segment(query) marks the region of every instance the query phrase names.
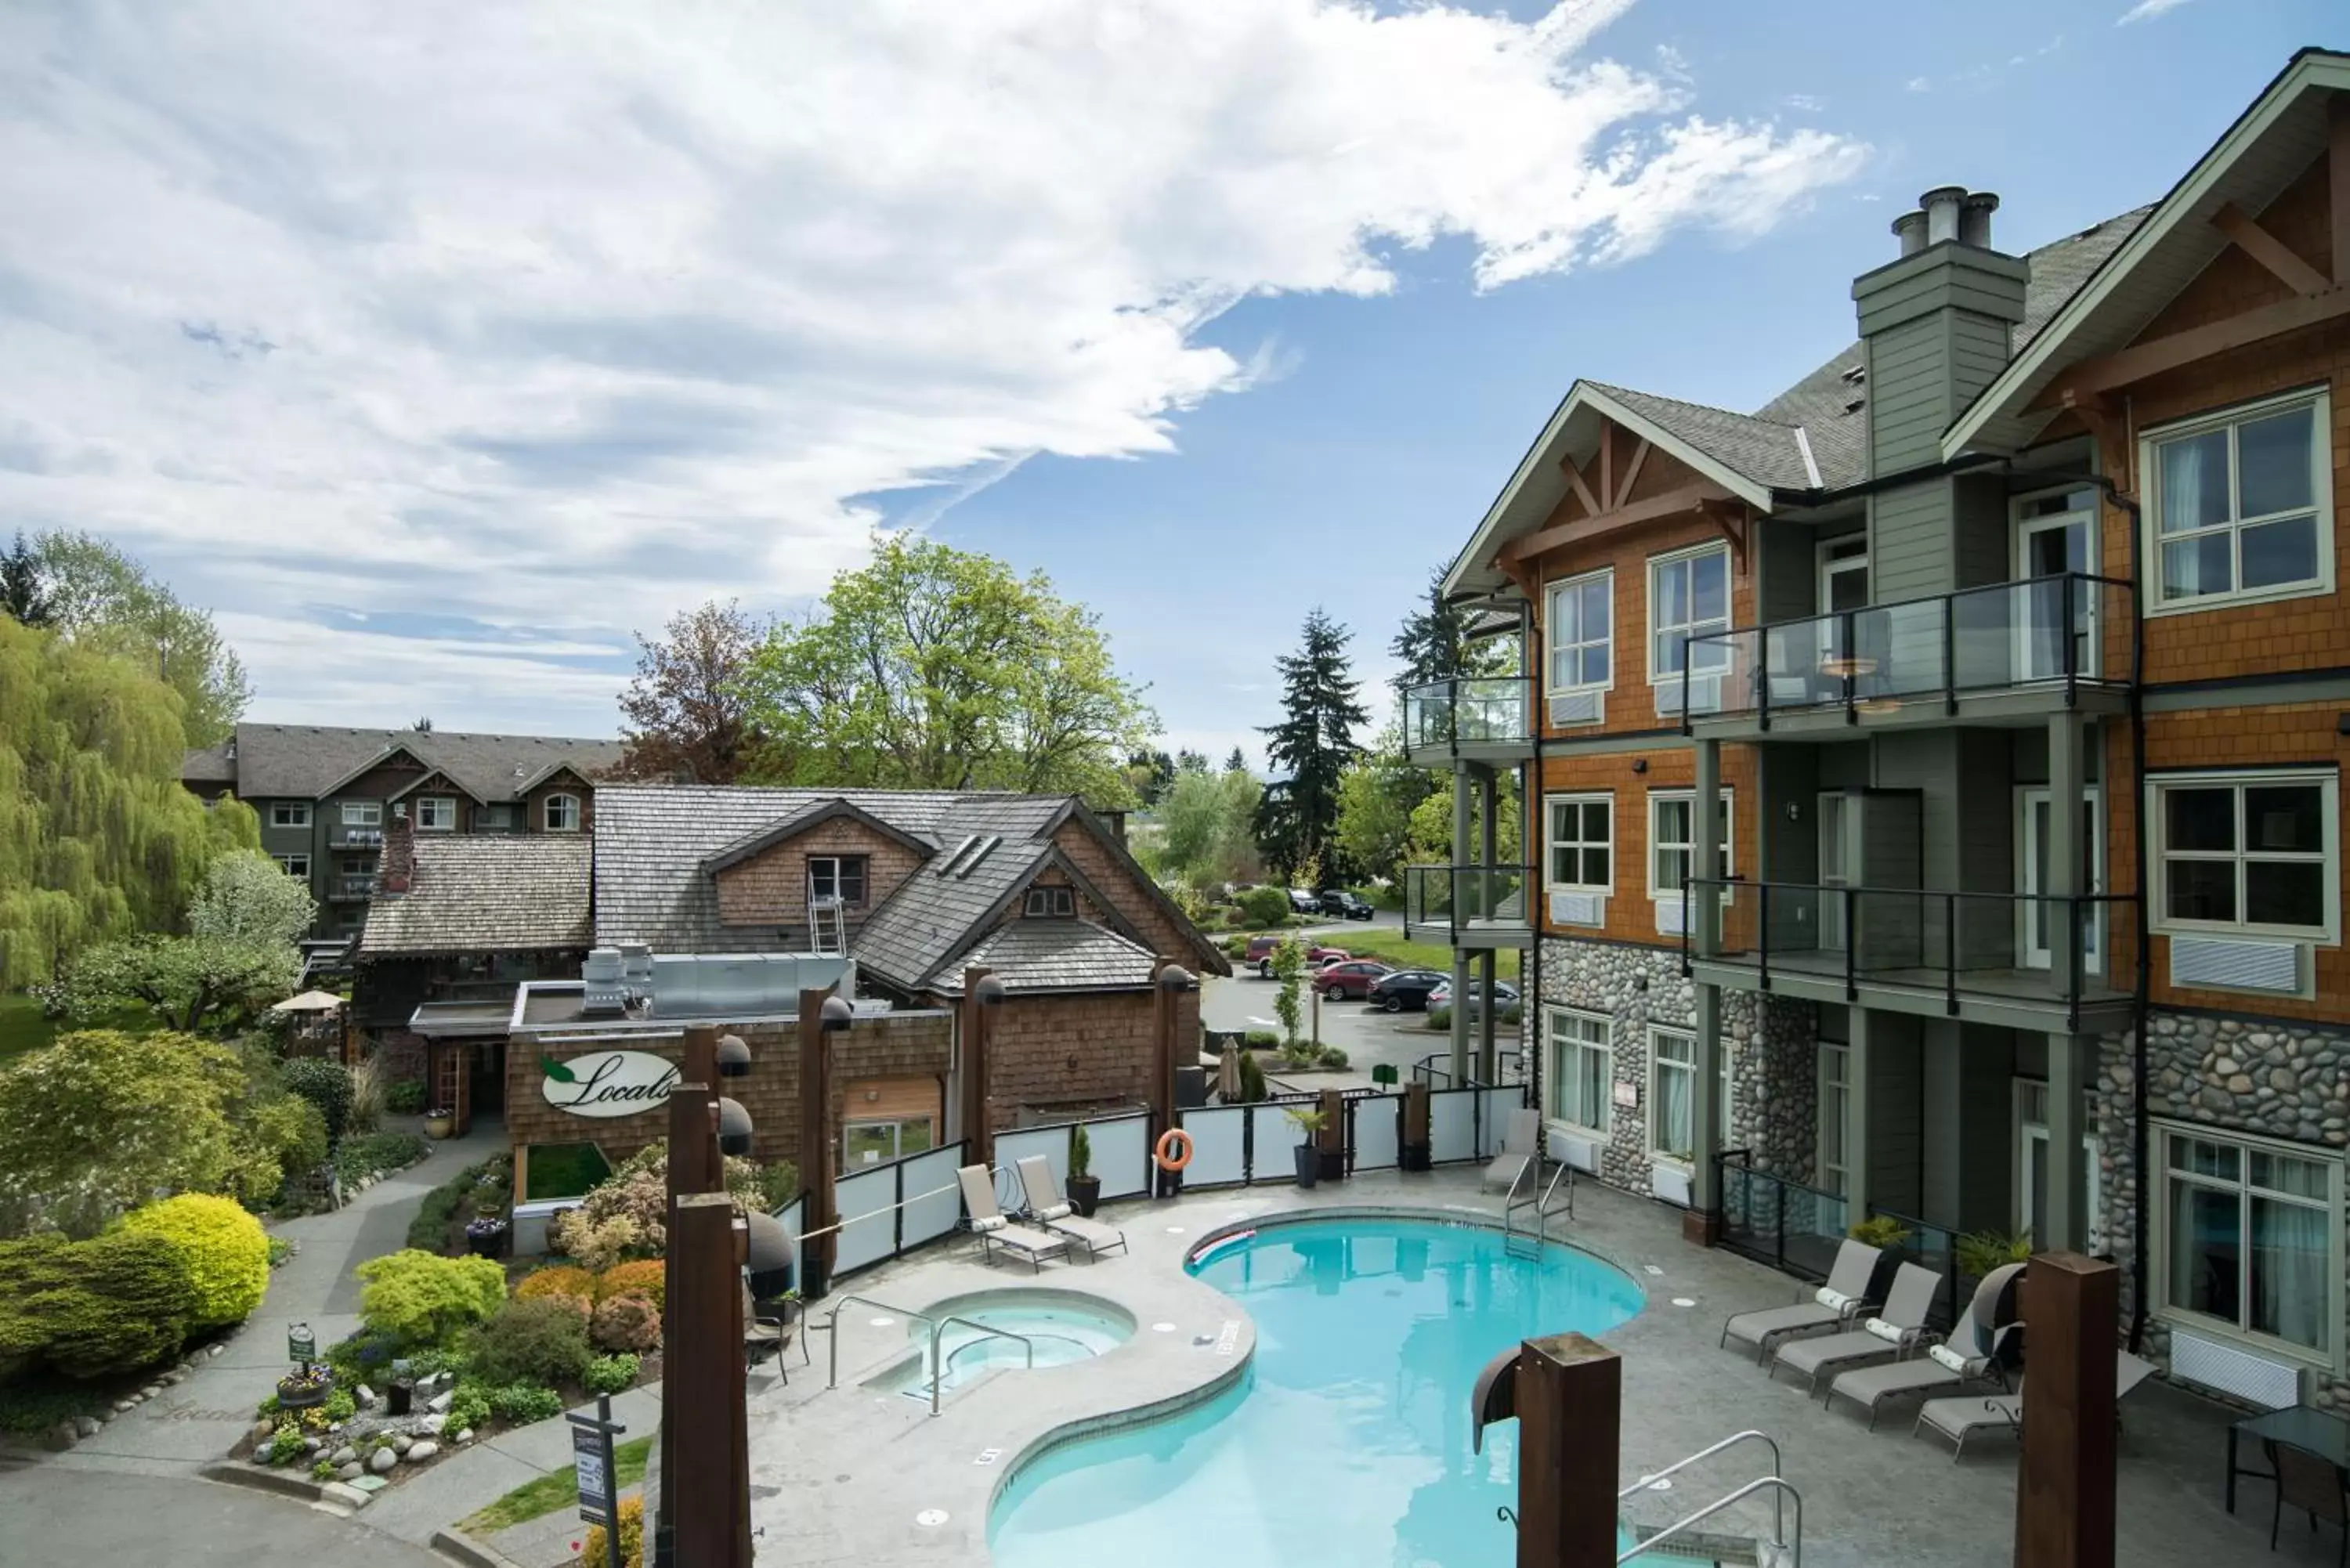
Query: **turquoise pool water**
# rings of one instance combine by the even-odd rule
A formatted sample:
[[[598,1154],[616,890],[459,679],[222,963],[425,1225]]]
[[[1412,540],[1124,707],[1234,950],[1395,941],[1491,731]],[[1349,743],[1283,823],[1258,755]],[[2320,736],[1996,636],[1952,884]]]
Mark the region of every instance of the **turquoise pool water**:
[[[1109,1302],[1076,1293],[1043,1289],[983,1292],[938,1303],[928,1314],[941,1324],[938,1345],[942,1397],[997,1372],[1060,1366],[1098,1355],[1130,1338],[1136,1327],[1131,1316]],[[931,1328],[917,1320],[906,1324],[917,1356],[877,1381],[877,1386],[927,1400],[930,1389]]]
[[[1257,1353],[1245,1380],[1211,1403],[1154,1427],[1088,1439],[1052,1453],[1014,1479],[991,1517],[991,1547],[997,1568],[1288,1568],[1303,1563],[1344,1563],[1367,1568],[1488,1568],[1514,1560],[1513,1536],[1495,1510],[1515,1502],[1515,1423],[1489,1429],[1482,1454],[1471,1453],[1468,1398],[1477,1373],[1494,1354],[1525,1337],[1571,1329],[1599,1335],[1640,1311],[1643,1293],[1622,1272],[1567,1247],[1547,1247],[1540,1262],[1507,1255],[1499,1231],[1412,1220],[1353,1220],[1278,1226],[1212,1251],[1192,1272],[1243,1303],[1257,1325]]]

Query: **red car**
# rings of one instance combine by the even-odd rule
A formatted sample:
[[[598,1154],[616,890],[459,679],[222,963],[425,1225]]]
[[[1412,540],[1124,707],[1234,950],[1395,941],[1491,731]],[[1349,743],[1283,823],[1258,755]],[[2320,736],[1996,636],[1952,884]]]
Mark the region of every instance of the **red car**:
[[[1326,1001],[1367,1000],[1372,986],[1391,971],[1390,966],[1373,959],[1349,959],[1329,963],[1316,972],[1313,981]]]
[[[1280,936],[1261,935],[1251,939],[1242,963],[1246,967],[1254,967],[1262,978],[1271,979],[1274,973],[1273,956],[1285,939]],[[1306,963],[1310,969],[1316,969],[1332,962],[1349,959],[1351,955],[1346,950],[1310,943],[1305,947]]]

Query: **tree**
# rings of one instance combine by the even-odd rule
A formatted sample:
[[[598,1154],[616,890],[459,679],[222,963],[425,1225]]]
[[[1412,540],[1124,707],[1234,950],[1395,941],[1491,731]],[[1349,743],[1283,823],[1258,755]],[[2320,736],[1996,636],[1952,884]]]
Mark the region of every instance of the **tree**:
[[[146,1006],[164,1026],[192,1033],[289,994],[299,979],[302,960],[298,950],[285,942],[222,936],[168,937],[146,935],[99,944],[82,952],[74,961],[64,982],[48,992],[51,1003],[77,1021],[93,1022],[133,1002]]]
[[[637,670],[622,698],[624,755],[619,770],[625,776],[718,784],[738,783],[766,740],[751,715],[751,697],[744,685],[764,630],[733,601],[712,601],[671,618],[660,641],[637,634],[640,652]]]
[[[34,545],[40,575],[52,601],[53,624],[71,637],[127,659],[180,693],[187,746],[209,746],[227,738],[252,699],[242,663],[220,634],[208,612],[187,606],[120,548],[86,534],[55,532],[40,535]]]
[[[1231,773],[1243,773],[1247,771],[1248,765],[1243,749],[1236,745],[1229,754],[1224,763],[1224,771]]]
[[[836,577],[817,614],[803,625],[776,628],[754,661],[752,714],[775,736],[776,760],[762,763],[762,779],[842,786],[1008,790],[1081,794],[1103,805],[1127,804],[1133,796],[1121,763],[1152,735],[1157,724],[1139,689],[1118,675],[1096,616],[1056,597],[1043,573],[1018,577],[1002,562],[923,538],[878,538],[872,565]]]
[[[1210,769],[1209,760],[1204,753],[1190,749],[1182,749],[1178,752],[1175,760],[1175,766],[1178,773],[1206,774]]]
[[[433,731],[433,721],[428,714],[418,718],[413,722],[411,727],[413,732],[419,734],[429,735]]]
[[[0,557],[0,610],[23,626],[36,628],[48,625],[54,617],[53,602],[42,577],[39,563],[21,531],[16,532],[12,548]]]
[[[213,862],[188,911],[188,930],[193,937],[295,944],[311,929],[317,910],[306,882],[286,873],[273,857],[257,851],[239,850],[224,854]]]
[[[1342,857],[1367,877],[1399,878],[1404,863],[1410,854],[1412,813],[1440,788],[1429,770],[1410,765],[1404,757],[1401,722],[1391,718],[1369,752],[1350,763],[1341,777],[1336,836]]]
[[[1432,864],[1451,864],[1453,857],[1452,797],[1450,791],[1435,791],[1411,811],[1409,848],[1411,859]],[[1495,865],[1517,865],[1522,845],[1521,812],[1515,778],[1504,774],[1497,781],[1496,840]],[[1482,845],[1482,813],[1471,796],[1471,828],[1472,845]]]
[[[1305,969],[1305,952],[1295,935],[1284,939],[1274,950],[1273,956],[1273,971],[1279,987],[1275,999],[1275,1013],[1284,1031],[1284,1049],[1285,1053],[1295,1051],[1303,1018],[1301,992]]]
[[[1347,662],[1347,647],[1352,634],[1316,607],[1305,618],[1298,651],[1276,660],[1283,678],[1284,717],[1279,724],[1264,727],[1270,761],[1290,775],[1279,787],[1268,787],[1258,807],[1255,836],[1268,863],[1293,876],[1306,867],[1324,874],[1336,869],[1330,854],[1338,806],[1338,783],[1344,768],[1361,750],[1353,739],[1355,728],[1369,721]]]
[[[1176,762],[1163,750],[1145,749],[1136,751],[1128,760],[1127,769],[1130,784],[1142,805],[1157,806],[1173,783],[1177,771]]]
[[[1504,672],[1510,666],[1513,639],[1469,639],[1469,618],[1444,598],[1442,586],[1446,569],[1440,566],[1432,574],[1422,606],[1407,615],[1389,649],[1403,666],[1396,680],[1406,688],[1463,676],[1487,676]]]
[[[1250,881],[1262,875],[1252,827],[1262,788],[1246,772],[1215,774],[1179,772],[1159,808],[1159,859],[1165,873],[1197,888],[1223,881]]]

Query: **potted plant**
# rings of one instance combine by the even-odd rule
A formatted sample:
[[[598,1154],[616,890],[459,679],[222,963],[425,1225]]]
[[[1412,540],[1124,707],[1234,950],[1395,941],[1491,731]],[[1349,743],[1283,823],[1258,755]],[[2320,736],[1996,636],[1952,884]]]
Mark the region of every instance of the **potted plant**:
[[[1298,1107],[1287,1109],[1284,1115],[1305,1137],[1294,1149],[1297,1186],[1310,1189],[1316,1186],[1320,1172],[1320,1153],[1315,1141],[1327,1118],[1319,1108]]]
[[[1075,1211],[1079,1217],[1091,1218],[1096,1214],[1100,1194],[1100,1179],[1090,1171],[1090,1144],[1087,1129],[1081,1123],[1073,1129],[1069,1152],[1066,1194]]]
[[[333,1376],[330,1367],[322,1365],[306,1366],[277,1380],[276,1393],[280,1408],[284,1410],[301,1410],[323,1405],[332,1390]]]
[[[476,1216],[468,1220],[465,1227],[468,1248],[472,1255],[490,1259],[496,1259],[504,1256],[509,1232],[509,1221],[501,1215]]]
[[[1993,1230],[1965,1233],[1957,1238],[1955,1251],[1960,1275],[1979,1282],[2005,1264],[2029,1262],[2033,1249],[2030,1232],[2004,1233]]]
[[[452,1109],[434,1106],[425,1111],[424,1130],[426,1137],[434,1139],[445,1139],[452,1136],[454,1113]]]

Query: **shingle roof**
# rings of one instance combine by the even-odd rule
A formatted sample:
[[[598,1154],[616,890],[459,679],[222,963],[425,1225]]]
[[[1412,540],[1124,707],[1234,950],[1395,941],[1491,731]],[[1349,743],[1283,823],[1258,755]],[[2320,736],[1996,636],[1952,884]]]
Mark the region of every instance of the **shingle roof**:
[[[515,800],[521,791],[556,766],[567,764],[591,780],[619,765],[624,746],[617,740],[325,726],[239,723],[234,739],[233,774],[227,745],[187,753],[182,777],[190,782],[234,782],[239,796],[254,799],[278,797],[317,798],[396,747],[403,747],[432,766],[441,769],[482,800],[494,803]]]
[[[1742,473],[1773,488],[1805,489],[1813,483],[1793,427],[1748,415],[1594,382],[1588,385],[1625,405],[1630,410]]]
[[[1106,928],[1080,919],[1023,918],[1008,921],[972,950],[962,962],[991,968],[1011,991],[1029,992],[1099,989],[1134,989],[1149,984],[1156,957],[1147,950]],[[938,989],[951,994],[961,992],[960,964],[955,976],[940,981]]]
[[[909,990],[920,985],[956,954],[976,927],[1028,881],[1053,852],[1049,844],[1007,837],[966,875],[938,873],[950,858],[941,857],[918,868],[884,904],[871,914],[855,938],[851,951],[861,966]]]
[[[424,953],[584,949],[590,944],[589,902],[592,846],[585,835],[477,835],[417,836],[410,888],[404,893],[380,893],[371,900],[358,951],[359,959]]]

